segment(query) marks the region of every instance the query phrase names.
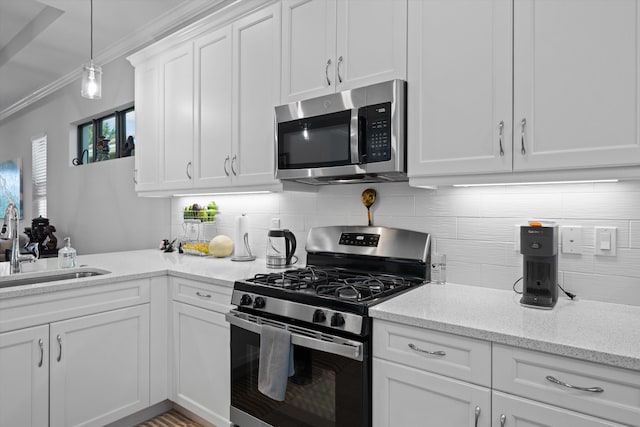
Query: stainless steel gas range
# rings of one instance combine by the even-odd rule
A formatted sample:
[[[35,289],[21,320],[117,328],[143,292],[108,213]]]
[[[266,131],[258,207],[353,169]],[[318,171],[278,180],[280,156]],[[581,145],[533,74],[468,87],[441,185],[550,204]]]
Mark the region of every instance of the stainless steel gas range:
[[[235,283],[232,298],[233,309],[226,316],[231,328],[231,421],[234,426],[245,427],[261,426],[292,427],[351,427],[371,425],[371,319],[368,315],[369,307],[428,282],[430,278],[430,235],[425,233],[384,227],[335,226],[310,229],[307,241],[307,267],[261,274]],[[276,400],[261,393],[258,386],[261,357],[261,335],[271,328],[289,331],[292,363],[283,400]]]

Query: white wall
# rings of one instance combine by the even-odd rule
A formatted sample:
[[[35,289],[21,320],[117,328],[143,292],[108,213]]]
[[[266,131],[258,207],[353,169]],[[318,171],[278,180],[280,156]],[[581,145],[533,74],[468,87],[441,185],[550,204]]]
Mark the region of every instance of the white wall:
[[[133,69],[126,60],[121,59],[104,66],[103,85],[103,98],[99,100],[88,100],[80,97],[80,79],[6,120],[0,123],[0,161],[21,157],[23,161],[24,217],[19,227],[30,226],[32,218],[31,157],[31,137],[46,134],[48,138],[48,217],[57,230],[56,235],[61,246],[63,237],[70,236],[73,245],[80,254],[157,247],[161,239],[169,235],[170,227],[170,202],[166,199],[138,198],[134,191],[133,177],[134,161],[133,157],[74,167],[69,160],[77,155],[69,150],[76,148],[76,122],[113,111],[118,107],[133,102]]]
[[[448,282],[511,290],[513,282],[522,276],[522,257],[514,248],[515,224],[522,224],[531,219],[556,221],[561,225],[581,225],[583,229],[583,254],[561,254],[559,259],[560,283],[581,298],[640,305],[640,181],[616,183],[467,188],[442,187],[437,190],[412,189],[405,183],[370,185],[378,191],[378,199],[372,208],[374,224],[430,232],[434,240],[433,252],[447,253]],[[177,238],[182,232],[182,209],[189,203],[216,200],[220,210],[215,223],[206,226],[204,238],[209,239],[218,233],[233,236],[234,218],[241,213],[248,213],[250,224],[250,242],[253,251],[264,258],[267,231],[272,217],[280,217],[283,227],[291,229],[297,235],[300,266],[305,264],[304,244],[308,230],[313,226],[351,224],[366,225],[366,208],[361,204],[360,194],[367,186],[357,185],[321,187],[318,193],[298,193],[235,195],[174,199],[172,203],[172,235]],[[594,226],[617,226],[617,257],[604,257],[594,255]]]

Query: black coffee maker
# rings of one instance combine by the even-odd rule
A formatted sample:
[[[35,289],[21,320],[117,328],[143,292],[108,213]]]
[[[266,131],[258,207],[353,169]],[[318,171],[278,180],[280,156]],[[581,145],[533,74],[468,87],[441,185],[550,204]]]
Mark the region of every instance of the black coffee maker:
[[[539,222],[530,222],[528,226],[522,226],[520,231],[521,253],[524,257],[523,262],[523,291],[520,303],[526,306],[545,309],[551,309],[555,306],[558,296],[558,258],[557,254],[558,246],[558,226],[554,224],[550,225],[544,225]]]

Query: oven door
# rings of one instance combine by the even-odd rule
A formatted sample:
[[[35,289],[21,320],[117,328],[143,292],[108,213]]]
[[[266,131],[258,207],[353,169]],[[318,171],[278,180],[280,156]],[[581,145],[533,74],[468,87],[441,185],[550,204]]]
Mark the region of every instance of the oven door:
[[[231,400],[230,417],[233,426],[246,427],[260,426],[295,427],[347,427],[370,426],[370,414],[371,410],[369,352],[367,343],[350,340],[232,310],[226,317],[231,325]],[[284,401],[275,401],[258,391],[258,377],[260,346],[260,332],[263,324],[289,329],[292,334],[295,374],[289,378]]]

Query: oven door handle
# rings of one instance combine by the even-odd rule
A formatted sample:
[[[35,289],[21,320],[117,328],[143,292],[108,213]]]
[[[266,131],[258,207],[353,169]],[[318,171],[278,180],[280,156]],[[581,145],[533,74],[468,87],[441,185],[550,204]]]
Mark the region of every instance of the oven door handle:
[[[288,325],[284,323],[271,320],[267,320],[257,316],[249,315],[232,310],[225,315],[227,322],[242,329],[259,334],[261,334],[263,323],[275,327],[287,329],[291,332],[291,343],[303,347],[326,352],[356,360],[363,361],[363,344],[359,342],[350,340],[340,337],[330,335],[296,326]]]

